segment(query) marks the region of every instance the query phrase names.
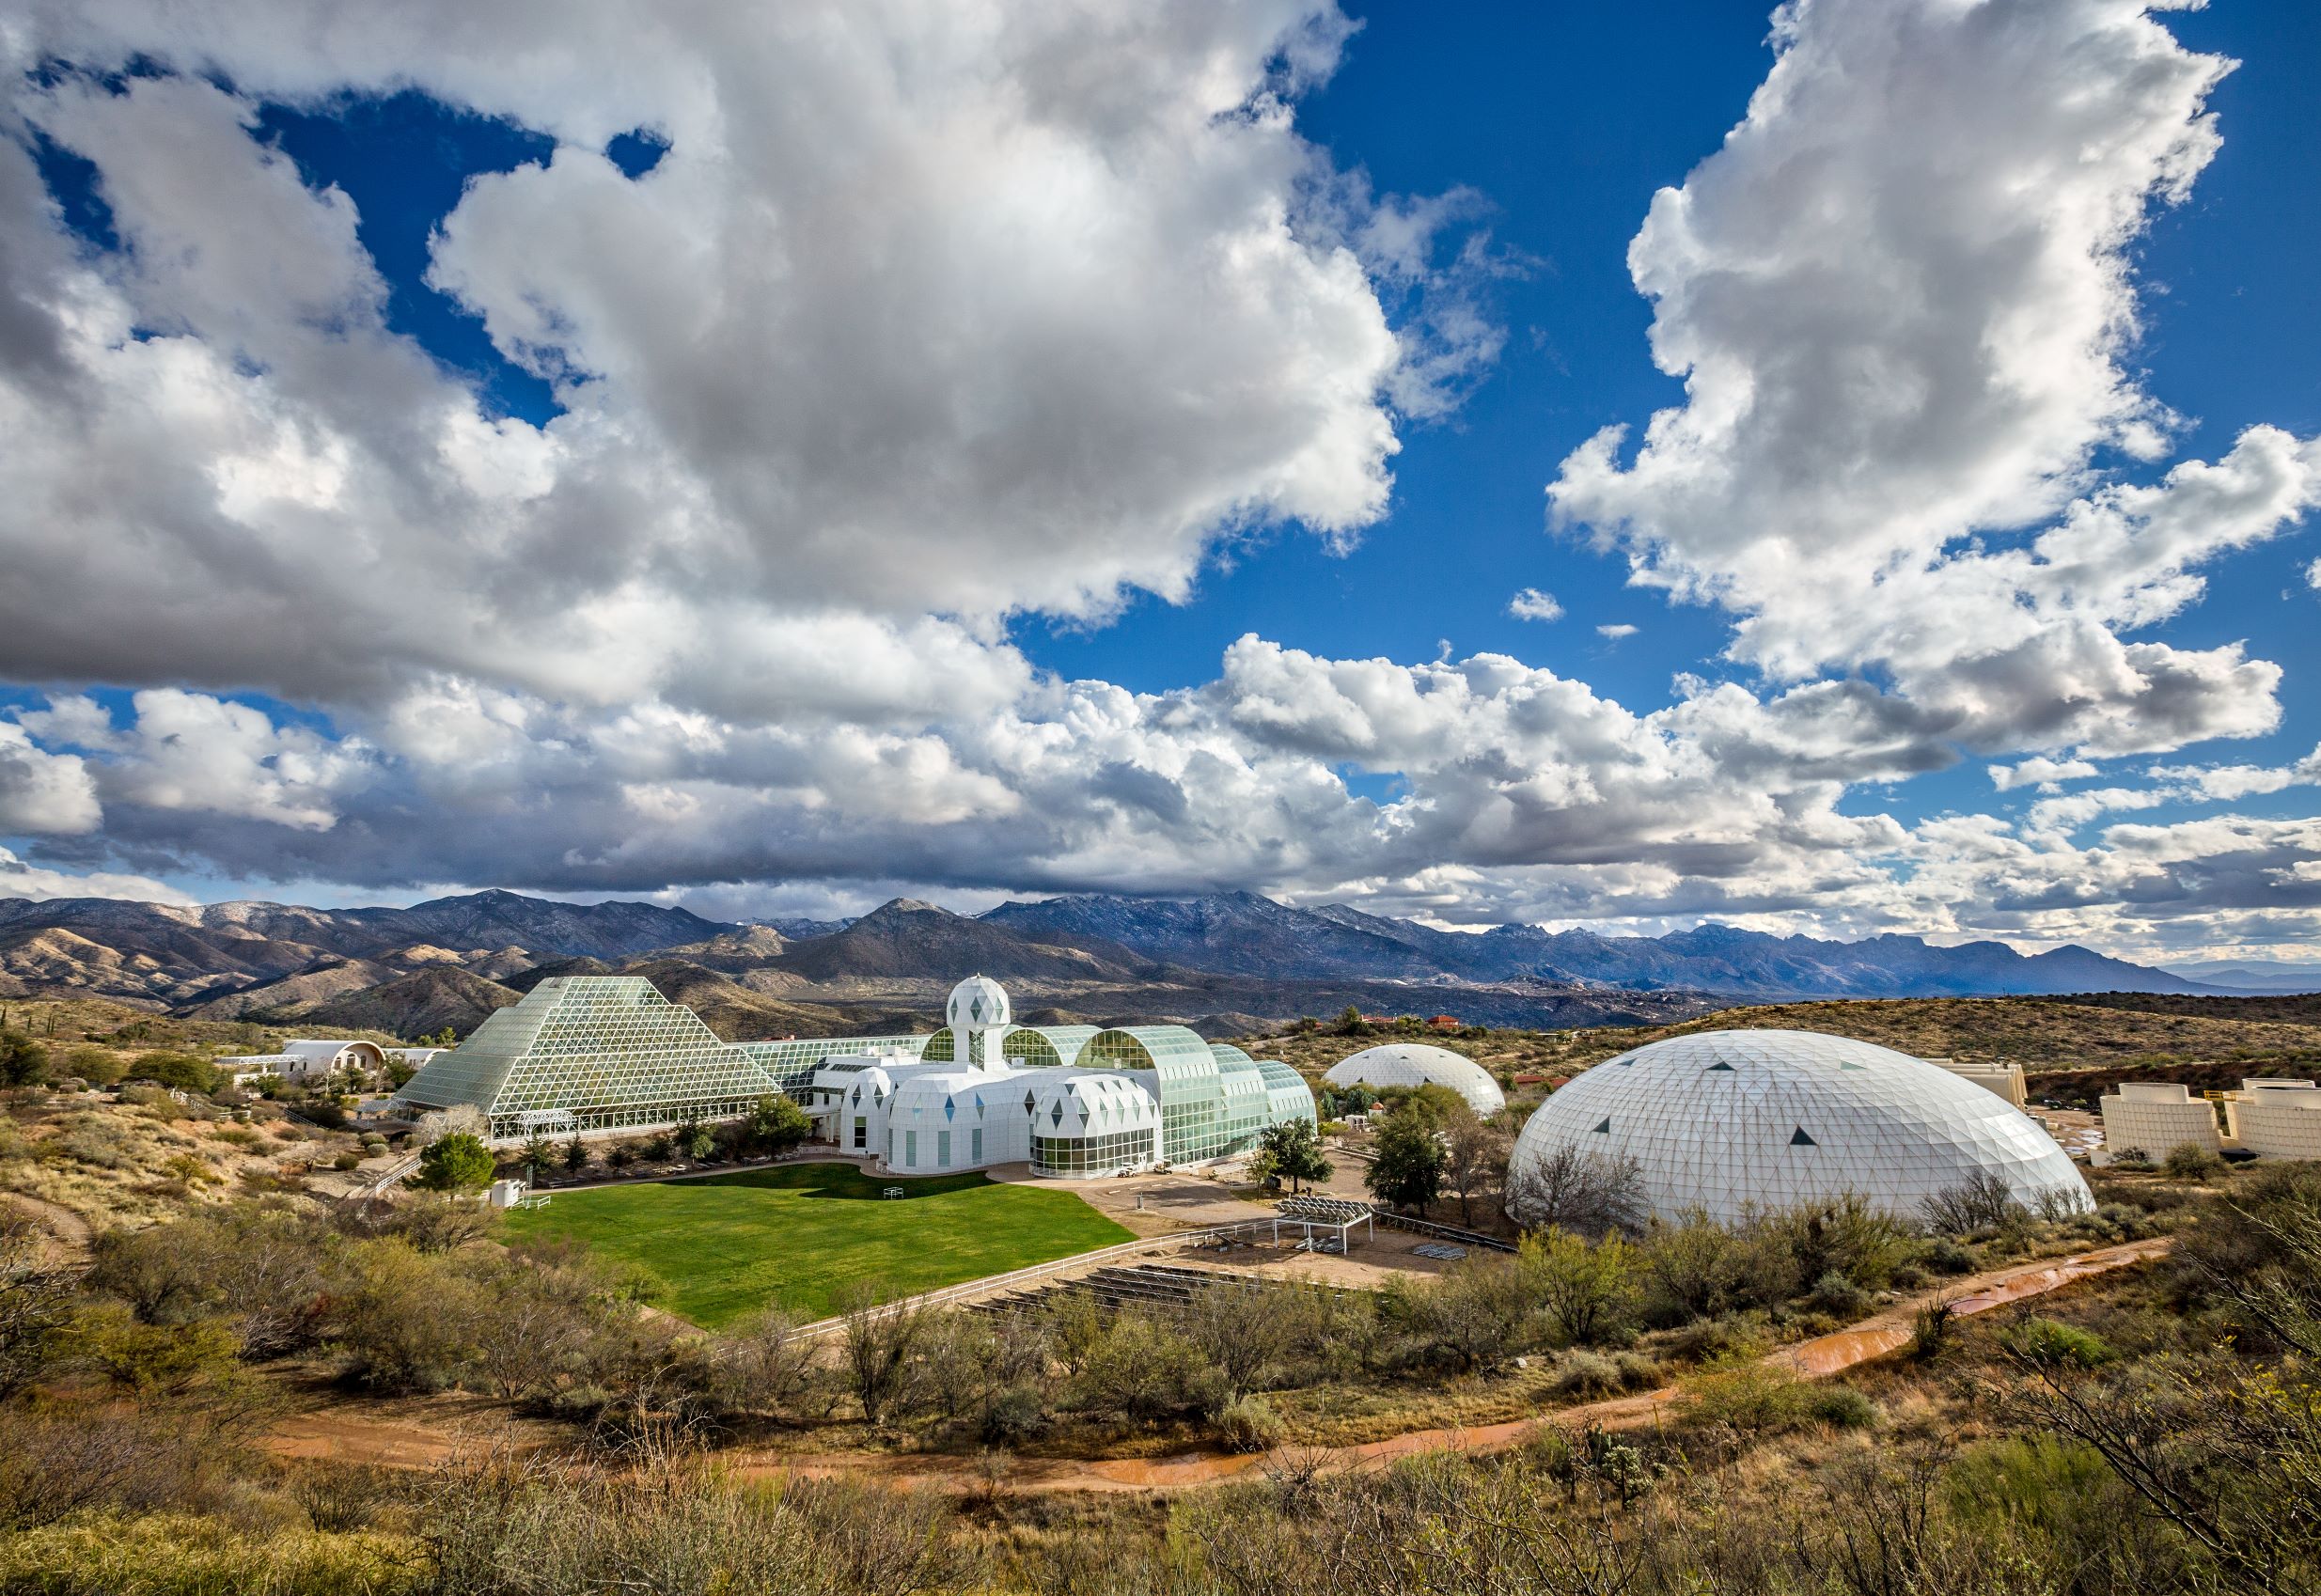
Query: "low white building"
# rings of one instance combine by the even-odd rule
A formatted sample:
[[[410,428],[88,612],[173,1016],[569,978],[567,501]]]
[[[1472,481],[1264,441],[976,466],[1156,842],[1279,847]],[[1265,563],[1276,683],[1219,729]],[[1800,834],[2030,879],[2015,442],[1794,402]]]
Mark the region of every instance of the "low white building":
[[[344,1071],[366,1074],[384,1067],[386,1053],[375,1043],[359,1040],[306,1039],[288,1041],[277,1054],[221,1056],[212,1062],[237,1084],[271,1075],[297,1084],[307,1084]]]
[[[2321,1160],[2321,1090],[2312,1081],[2254,1078],[2244,1080],[2241,1092],[2225,1102],[2225,1114],[2232,1136],[2244,1148],[2262,1156],[2303,1160]]]
[[[1932,1057],[1926,1060],[1963,1079],[1992,1092],[2019,1109],[2028,1105],[2027,1077],[2019,1064],[1986,1061],[1965,1061],[1945,1057]]]
[[[2180,1146],[2191,1145],[2210,1152],[2219,1152],[2223,1145],[2215,1106],[2207,1100],[2191,1096],[2185,1084],[2172,1082],[2122,1082],[2114,1094],[2104,1095],[2099,1103],[2104,1129],[2105,1147],[2101,1161],[2108,1163],[2132,1150],[2158,1161]]]

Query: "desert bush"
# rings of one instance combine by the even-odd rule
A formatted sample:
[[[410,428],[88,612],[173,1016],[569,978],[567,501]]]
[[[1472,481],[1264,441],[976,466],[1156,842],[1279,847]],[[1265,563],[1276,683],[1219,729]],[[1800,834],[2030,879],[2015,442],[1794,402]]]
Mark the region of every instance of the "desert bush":
[[[2045,1366],[2091,1369],[2112,1360],[2117,1354],[2108,1342],[2092,1331],[2047,1317],[2031,1317],[2006,1333],[2009,1347],[2031,1362]]]
[[[1925,1245],[1918,1255],[1918,1261],[1930,1272],[1943,1275],[1953,1275],[1970,1273],[1978,1261],[1972,1249],[1950,1237],[1939,1237]]]
[[[1235,1398],[1212,1419],[1212,1430],[1223,1445],[1236,1451],[1262,1451],[1278,1446],[1286,1431],[1282,1421],[1262,1396],[1251,1395]]]
[[[21,1087],[40,1086],[53,1078],[52,1053],[47,1046],[23,1030],[0,1025],[0,1087]]]
[[[1806,1300],[1809,1307],[1817,1311],[1846,1319],[1859,1317],[1870,1306],[1870,1296],[1847,1275],[1833,1270],[1825,1273],[1815,1283]]]
[[[99,1114],[80,1115],[66,1121],[58,1131],[37,1144],[39,1156],[66,1159],[95,1168],[120,1170],[133,1167],[138,1161],[138,1144],[122,1125]]]
[[[1559,1396],[1572,1400],[1584,1400],[1609,1395],[1623,1389],[1626,1384],[1619,1365],[1609,1356],[1582,1349],[1571,1349],[1560,1355],[1550,1388]]]
[[[1499,1257],[1472,1258],[1434,1278],[1395,1275],[1379,1293],[1378,1311],[1384,1324],[1413,1360],[1444,1363],[1462,1370],[1495,1369],[1523,1347],[1526,1325],[1536,1308],[1537,1298],[1518,1261]]]
[[[329,1304],[326,1322],[330,1340],[341,1355],[345,1376],[374,1389],[397,1393],[438,1390],[453,1384],[474,1355],[477,1324],[494,1307],[441,1258],[425,1255],[399,1237],[370,1241],[357,1253],[348,1284]]]
[[[1645,1291],[1644,1312],[1648,1322],[1670,1326],[1721,1313],[1731,1305],[1740,1285],[1743,1249],[1733,1232],[1695,1209],[1671,1221],[1654,1223],[1638,1252]]]
[[[1812,1422],[1842,1430],[1861,1430],[1874,1428],[1879,1421],[1880,1414],[1876,1403],[1864,1393],[1849,1385],[1835,1384],[1809,1388],[1802,1408],[1804,1417]]]
[[[2220,1155],[2198,1144],[2187,1142],[2171,1150],[2161,1163],[2161,1171],[2172,1179],[2188,1181],[2207,1181],[2225,1176],[2230,1167]]]
[[[1623,1328],[1638,1294],[1633,1248],[1614,1233],[1592,1244],[1576,1234],[1553,1229],[1523,1239],[1517,1269],[1547,1322],[1567,1345],[1594,1345],[1612,1338]]]
[[[56,1523],[103,1509],[135,1513],[218,1507],[230,1481],[233,1455],[229,1435],[212,1415],[154,1403],[87,1402],[0,1409],[0,1524],[14,1531]]]
[[[214,1591],[252,1596],[382,1596],[411,1589],[410,1547],[399,1538],[383,1535],[266,1531],[185,1511],[127,1517],[92,1511],[0,1538],[0,1588],[63,1596],[118,1596],[132,1591],[153,1596],[208,1596]]]
[[[1788,1252],[1795,1264],[1795,1280],[1813,1283],[1833,1270],[1868,1291],[1881,1290],[1890,1282],[1892,1269],[1910,1253],[1909,1239],[1894,1220],[1861,1197],[1849,1194],[1830,1201],[1804,1203],[1761,1216],[1757,1223]]]
[[[1754,1360],[1733,1363],[1705,1370],[1684,1383],[1679,1411],[1696,1422],[1727,1427],[1748,1436],[1764,1436],[1795,1426],[1805,1414],[1808,1391],[1803,1382],[1784,1369]]]
[[[1067,1403],[1077,1412],[1147,1422],[1214,1403],[1217,1412],[1231,1400],[1222,1376],[1204,1360],[1196,1345],[1167,1322],[1142,1314],[1125,1311],[1116,1314],[1084,1356],[1081,1373],[1068,1384]]]
[[[1738,1316],[1726,1315],[1692,1322],[1667,1338],[1664,1347],[1670,1355],[1689,1362],[1707,1364],[1725,1359],[1754,1355],[1763,1351],[1767,1341],[1762,1325]]]

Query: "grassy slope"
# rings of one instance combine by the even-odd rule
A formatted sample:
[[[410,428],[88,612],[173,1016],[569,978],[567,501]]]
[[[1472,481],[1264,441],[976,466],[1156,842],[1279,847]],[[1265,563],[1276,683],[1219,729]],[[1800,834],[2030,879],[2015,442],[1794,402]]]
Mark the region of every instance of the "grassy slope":
[[[1132,1239],[1130,1232],[1097,1213],[1068,1189],[992,1182],[978,1173],[910,1181],[869,1180],[850,1165],[831,1164],[776,1167],[692,1180],[640,1183],[555,1195],[550,1207],[510,1214],[511,1235],[573,1236],[609,1256],[647,1268],[671,1285],[665,1307],[696,1323],[717,1328],[771,1304],[810,1320],[832,1313],[845,1286],[871,1278],[897,1294],[932,1290]],[[902,1186],[907,1197],[889,1201],[879,1195],[888,1185]]]

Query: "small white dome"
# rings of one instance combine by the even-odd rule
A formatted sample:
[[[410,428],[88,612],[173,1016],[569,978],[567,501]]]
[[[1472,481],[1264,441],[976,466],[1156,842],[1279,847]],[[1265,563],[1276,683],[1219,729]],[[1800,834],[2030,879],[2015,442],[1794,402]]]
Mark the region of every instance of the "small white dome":
[[[1337,1087],[1415,1087],[1432,1083],[1458,1093],[1479,1116],[1490,1116],[1505,1106],[1504,1093],[1487,1071],[1464,1056],[1438,1046],[1411,1043],[1393,1043],[1376,1046],[1348,1056],[1325,1073],[1325,1081]]]
[[[1591,1068],[1551,1095],[1529,1119],[1514,1148],[1510,1178],[1565,1145],[1638,1162],[1653,1212],[1667,1218],[1697,1207],[1718,1220],[1851,1193],[1903,1219],[1920,1219],[1925,1200],[1983,1172],[1998,1177],[2026,1205],[2054,1192],[2078,1206],[2094,1206],[2087,1186],[2062,1149],[2038,1123],[1997,1095],[1915,1056],[1848,1038],[1796,1031],[1741,1029],[1682,1036],[1648,1044]]]
[[[1011,1006],[1004,989],[994,980],[980,974],[962,981],[952,990],[947,1004],[946,1020],[956,1035],[963,1030],[1007,1026],[1012,1023]]]

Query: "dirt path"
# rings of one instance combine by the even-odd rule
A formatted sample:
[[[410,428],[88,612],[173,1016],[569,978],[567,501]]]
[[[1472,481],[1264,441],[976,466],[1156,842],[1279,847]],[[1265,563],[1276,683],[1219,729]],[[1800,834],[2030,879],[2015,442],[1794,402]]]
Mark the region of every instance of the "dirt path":
[[[493,1444],[544,1445],[569,1433],[557,1427],[517,1420],[487,1398],[453,1395],[385,1402],[317,1392],[306,1405],[275,1425],[267,1444],[277,1455],[413,1468],[431,1467],[459,1453]],[[1765,1361],[1810,1378],[1824,1378],[1898,1351],[1911,1340],[1918,1312],[1939,1300],[1960,1317],[1978,1314],[2163,1255],[2170,1242],[2157,1238],[1972,1276],[1909,1298],[1852,1327],[1770,1353]],[[1474,1428],[1421,1430],[1358,1446],[1297,1449],[1299,1456],[1337,1468],[1377,1468],[1402,1457],[1442,1448],[1498,1452],[1519,1445],[1545,1427],[1633,1429],[1657,1422],[1672,1409],[1680,1394],[1673,1387],[1549,1411],[1536,1417]],[[1264,1456],[1195,1449],[1165,1458],[1093,1460],[1018,1459],[1010,1463],[1005,1483],[1013,1490],[1134,1492],[1184,1488],[1232,1479],[1262,1465]],[[894,1486],[928,1486],[963,1491],[985,1488],[974,1459],[940,1454],[783,1454],[734,1451],[720,1460],[744,1476],[868,1474]]]
[[[0,1202],[17,1209],[48,1230],[65,1248],[77,1254],[86,1254],[94,1236],[90,1226],[79,1213],[55,1203],[19,1192],[0,1192]]]
[[[1955,1316],[1969,1316],[2043,1294],[2076,1281],[2160,1257],[2170,1246],[2162,1237],[2062,1259],[2031,1263],[1977,1275],[1905,1300],[1858,1324],[1768,1353],[1765,1361],[1809,1378],[1824,1378],[1898,1351],[1911,1340],[1920,1310],[1946,1301]],[[1338,1468],[1377,1468],[1404,1456],[1439,1449],[1498,1451],[1517,1447],[1544,1428],[1628,1430],[1652,1424],[1670,1413],[1680,1394],[1671,1386],[1646,1393],[1549,1411],[1538,1417],[1474,1428],[1417,1431],[1359,1446],[1296,1449],[1300,1458]],[[1160,1459],[1100,1460],[1018,1459],[1009,1467],[1008,1485],[1028,1491],[1146,1491],[1188,1487],[1230,1479],[1260,1466],[1263,1455],[1222,1453],[1203,1449]],[[758,1475],[872,1473],[891,1484],[965,1489],[983,1486],[972,1460],[946,1456],[843,1454],[753,1458],[742,1453],[727,1460],[743,1473]]]

